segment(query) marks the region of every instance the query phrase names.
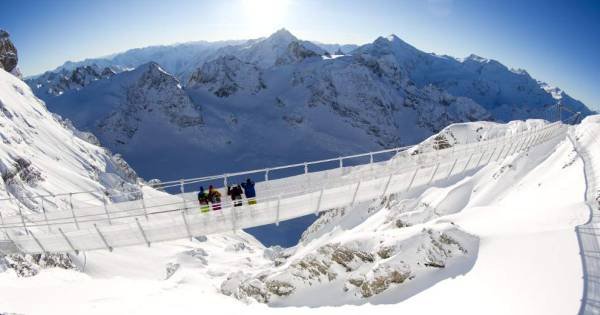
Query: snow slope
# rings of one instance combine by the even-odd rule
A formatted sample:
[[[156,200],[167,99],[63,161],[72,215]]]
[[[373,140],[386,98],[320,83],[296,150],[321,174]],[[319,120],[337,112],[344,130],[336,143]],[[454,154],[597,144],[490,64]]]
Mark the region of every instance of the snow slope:
[[[511,156],[471,173],[407,195],[397,195],[388,200],[376,200],[344,209],[336,209],[322,215],[306,233],[298,246],[290,249],[264,249],[249,239],[240,240],[232,236],[210,236],[207,242],[177,242],[148,249],[140,247],[114,254],[100,253],[88,254],[87,274],[50,268],[34,278],[18,279],[11,272],[0,273],[0,294],[8,299],[0,299],[0,309],[28,313],[144,313],[214,311],[225,313],[278,313],[283,314],[393,312],[421,313],[502,314],[561,314],[578,312],[583,291],[581,261],[574,227],[587,221],[589,213],[584,200],[585,182],[582,163],[569,140],[558,138],[521,154]],[[279,284],[274,291],[283,296],[269,296],[270,307],[252,301],[253,295],[236,295],[242,302],[221,293],[235,294],[235,276],[249,274],[254,287],[260,289],[259,282],[271,280],[288,281],[311,269],[290,268],[312,256],[321,261],[328,257],[333,258],[323,271],[337,273],[335,281],[325,278],[291,282],[295,289],[290,295],[284,296],[286,286]],[[442,135],[461,143],[513,132],[519,129],[541,125],[541,120],[507,124],[481,123],[452,125]],[[375,280],[384,266],[392,267],[401,260],[415,270],[414,278],[401,282],[390,281],[384,290],[367,298],[351,284],[358,275]],[[429,228],[448,232],[469,254],[463,254],[452,242],[439,253],[453,251],[452,257],[443,259],[445,267],[417,265],[421,256],[408,248],[432,249],[427,238],[419,240],[419,235],[429,235]],[[161,270],[168,262],[181,264],[168,280]],[[350,255],[330,255],[322,248],[351,248]],[[162,253],[147,264],[139,264],[154,249]],[[43,297],[41,303],[28,303],[30,295]],[[208,261],[190,257],[192,249]],[[403,249],[399,251],[381,250],[389,247]],[[432,140],[422,145],[434,145]]]
[[[20,79],[0,68],[0,175],[0,217],[22,213],[25,217],[29,214],[68,209],[70,203],[102,204],[106,195],[139,191],[139,184],[145,184],[121,157],[98,145],[98,141],[93,135],[79,131],[66,121],[46,109],[45,104],[34,96],[32,90]],[[101,252],[76,254],[10,255],[0,254],[0,313],[7,311],[43,313],[58,313],[65,309],[69,312],[82,312],[78,302],[94,307],[83,298],[75,302],[74,309],[60,300],[68,295],[72,298],[80,294],[98,297],[96,284],[104,283],[108,295],[133,293],[132,285],[139,289],[152,287],[146,284],[162,282],[182,266],[190,266],[193,270],[206,268],[208,272],[195,278],[197,282],[218,281],[225,276],[230,267],[242,268],[269,263],[262,255],[264,247],[250,235],[240,232],[236,235],[219,235],[208,238],[198,237],[194,242],[184,241],[163,244],[151,248],[141,247],[128,249],[111,254]],[[53,287],[59,285],[65,288],[64,279],[73,284],[79,281],[78,294]],[[153,196],[164,194],[146,186],[143,193]],[[45,293],[41,295],[43,301],[32,303],[31,297],[39,294],[40,290]],[[214,258],[222,263],[218,266],[206,267]],[[109,202],[130,197],[135,199],[137,194],[127,194]],[[180,272],[173,280],[176,286],[181,281]],[[84,194],[74,194],[69,199],[69,193],[82,191],[92,192]],[[160,71],[158,67],[148,65],[148,71]],[[33,308],[23,309],[20,303],[29,304]],[[121,284],[112,281],[116,279],[122,279]],[[54,278],[56,274],[67,278]],[[213,283],[206,286],[210,288],[217,285]],[[49,305],[58,300],[61,304]],[[32,232],[37,232],[37,228],[30,228]],[[117,285],[123,290],[114,290]],[[155,85],[161,82],[149,81]]]
[[[55,194],[76,191],[91,191],[125,192],[137,188],[138,180],[137,175],[122,158],[99,146],[95,136],[80,132],[56,115],[49,112],[41,101],[35,97],[27,85],[16,77],[4,71],[0,71],[0,138],[0,172],[2,176],[0,187],[0,202],[3,212],[8,213],[17,211],[17,201],[33,211],[41,211],[41,199],[31,200],[22,198],[29,196]],[[58,205],[64,205],[63,197],[45,197],[47,210],[51,210]]]

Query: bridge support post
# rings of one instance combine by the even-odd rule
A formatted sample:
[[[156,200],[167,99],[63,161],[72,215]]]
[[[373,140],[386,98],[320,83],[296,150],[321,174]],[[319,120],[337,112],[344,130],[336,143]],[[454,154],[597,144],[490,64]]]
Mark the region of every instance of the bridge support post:
[[[536,135],[534,132],[529,136],[528,141],[526,147],[527,148],[529,148],[532,144],[536,137]]]
[[[509,154],[513,146],[513,143],[511,143],[503,158],[501,159],[505,159]]]
[[[530,137],[524,136],[523,137],[523,138],[518,150],[518,152],[519,152],[523,151],[529,138]]]
[[[434,170],[427,184],[427,185],[431,184],[431,183],[433,180],[438,170],[440,162],[439,161],[436,165]]]
[[[93,225],[101,239],[104,244],[109,251],[110,252],[114,251],[113,250],[113,249],[108,243],[104,236],[101,232],[97,225],[97,224],[94,223]]]
[[[317,216],[319,215],[319,211],[321,206],[321,203],[324,191],[324,188],[322,188],[320,192],[318,200],[317,205],[315,212],[316,217]]]
[[[446,179],[449,179],[452,173],[452,172],[454,169],[458,160],[458,158],[456,158],[453,163],[448,174],[447,173]]]
[[[107,203],[108,203],[107,199],[105,196],[103,199],[103,204],[104,208],[107,218],[109,225],[112,225],[112,223],[108,207]]]
[[[39,240],[33,233],[34,232],[29,231],[28,233],[29,233],[36,243],[41,250],[44,255],[47,252],[44,247]]]
[[[271,170],[267,169],[265,171],[265,181],[269,181],[269,171]]]
[[[411,178],[411,179],[408,186],[407,187],[406,192],[408,192],[412,186],[413,183],[418,171],[420,167],[417,167],[414,172],[412,177]]]
[[[529,138],[527,135],[523,135],[522,141],[519,147],[518,152],[522,152],[526,146],[526,144]]]
[[[184,186],[184,180],[182,179],[180,179],[180,188],[181,196],[183,203],[183,211],[187,211],[187,203],[184,195],[185,191]]]
[[[339,168],[343,168],[343,157],[339,157]]]
[[[48,232],[51,232],[51,227],[49,223],[46,211],[44,204],[44,198],[42,197],[40,197],[41,202],[41,206],[44,217],[44,219],[48,229]]]
[[[506,147],[506,143],[504,143],[498,155],[495,160],[496,161],[498,161],[503,152],[505,147]]]
[[[392,173],[388,178],[386,182],[386,186],[385,184],[383,191],[382,192],[381,198],[383,198],[386,194],[392,179],[393,175]]]
[[[490,163],[491,160],[497,149],[497,148],[495,145],[494,148],[488,159],[485,164],[486,164],[486,165]]]
[[[276,226],[279,226],[280,216],[280,211],[281,195],[279,195],[277,200],[276,215],[276,223],[275,221]]]
[[[185,209],[181,212],[184,223],[189,240],[192,241],[193,237],[191,233],[190,229],[185,212]]]
[[[146,219],[146,221],[149,221],[149,217],[148,214],[147,209],[144,198],[144,194],[142,185],[140,183],[139,187],[141,195],[141,202],[144,213],[144,215]]]
[[[72,217],[74,221],[76,227],[79,231],[80,227],[75,213],[73,204],[72,199],[72,193],[70,193],[69,196],[69,201],[70,209],[72,213]]]
[[[304,166],[304,174],[308,174],[308,165],[305,161]]]
[[[354,205],[356,200],[357,194],[360,188],[362,181],[359,180],[359,181],[356,187],[353,195],[352,200],[350,204],[351,206]]]
[[[518,139],[517,142],[518,144],[516,145],[514,151],[513,149],[513,154],[520,152],[524,141],[523,139]]]
[[[29,235],[29,230],[27,228],[24,215],[22,211],[22,209],[19,200],[16,200],[18,208],[20,218],[24,229],[27,235]]]
[[[142,227],[140,222],[139,221],[139,220],[136,216],[135,220],[138,227],[142,236],[148,247],[151,245],[145,233],[145,232]]]
[[[72,250],[73,251],[77,254],[79,254],[79,250],[78,250],[74,247],[72,243],[60,227],[58,229],[60,233],[63,237],[65,240],[67,244]]]
[[[463,169],[460,173],[464,173],[467,170],[468,166],[470,163],[474,154],[474,152],[472,152],[467,161]]]
[[[480,158],[479,158],[475,167],[475,168],[479,167],[480,164],[484,156],[487,151],[488,150],[484,150],[481,154]]]
[[[550,129],[549,131],[546,131],[543,136],[541,142],[543,142],[547,141],[548,138],[550,138],[551,133]]]
[[[529,135],[529,137],[527,137],[527,143],[525,145],[525,149],[528,149],[531,145],[531,144],[535,138],[535,134],[534,132],[530,132]]]
[[[536,134],[536,135],[531,145],[532,146],[534,146],[539,143],[540,142],[538,142],[541,136],[541,134]]]

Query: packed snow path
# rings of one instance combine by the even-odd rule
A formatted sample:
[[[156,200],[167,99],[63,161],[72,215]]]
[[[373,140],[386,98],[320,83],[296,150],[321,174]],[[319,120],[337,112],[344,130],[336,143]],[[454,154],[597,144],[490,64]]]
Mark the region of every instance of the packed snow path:
[[[0,242],[0,251],[7,253],[20,252],[27,253],[60,252],[105,249],[143,244],[188,238],[275,223],[331,209],[386,196],[392,194],[403,193],[429,186],[437,182],[449,180],[520,152],[555,137],[565,137],[567,127],[559,123],[552,123],[536,129],[531,129],[515,133],[509,136],[461,145],[438,146],[431,150],[401,148],[328,160],[260,170],[170,182],[165,186],[195,184],[222,179],[226,187],[228,178],[264,172],[266,181],[256,183],[257,204],[234,207],[225,194],[220,210],[201,213],[195,192],[172,195],[166,193],[149,198],[144,196],[143,188],[139,200],[111,204],[71,207],[65,210],[28,215],[22,214],[2,217],[0,224],[4,237]],[[304,166],[304,174],[269,181],[269,172],[278,169],[285,169]],[[308,165],[339,161],[339,168],[317,172],[308,172]],[[355,157],[370,157],[368,164],[344,168],[344,161]],[[373,162],[373,154],[391,152],[397,154],[389,161]]]
[[[590,219],[587,223],[576,228],[577,233],[580,245],[584,274],[584,293],[580,310],[580,314],[600,314],[600,215],[598,212],[600,209],[600,130],[597,116],[593,116],[583,121],[581,125],[574,129],[569,133],[569,137],[583,161],[584,165],[586,184],[586,200],[590,209]]]

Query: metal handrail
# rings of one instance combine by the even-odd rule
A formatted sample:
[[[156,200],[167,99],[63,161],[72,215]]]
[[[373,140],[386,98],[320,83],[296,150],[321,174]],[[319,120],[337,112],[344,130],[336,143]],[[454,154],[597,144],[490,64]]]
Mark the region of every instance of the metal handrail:
[[[167,206],[177,204],[178,203],[161,204],[123,210],[110,212],[111,216],[125,212],[131,212]],[[29,223],[44,222],[43,226],[49,225],[46,222],[63,220],[72,218],[71,210],[66,210],[64,211],[54,211],[53,214],[64,212],[66,216],[63,218],[53,218],[42,220],[28,220]],[[464,146],[458,150],[453,147],[452,153],[456,154],[462,151],[473,149],[469,147],[474,143],[460,145]],[[98,213],[92,214],[84,214],[76,215],[77,218],[83,218],[97,216],[101,216],[104,214]],[[441,150],[431,151],[417,155],[420,157],[434,153],[439,154],[441,153],[438,151],[447,151],[450,149],[443,149]],[[484,141],[475,143],[480,146],[484,143],[491,143],[498,140],[500,138],[495,138],[493,139]],[[409,147],[403,147],[392,150],[383,150],[377,152],[390,152],[395,151],[400,152],[401,149],[411,148]],[[0,227],[7,228],[12,228],[19,227],[22,225],[0,225]],[[338,161],[339,159],[330,159],[311,162],[315,164],[324,162],[323,161]],[[302,163],[285,166],[288,167],[304,166],[303,163]],[[369,156],[369,152],[364,154],[353,155],[358,157],[365,156]],[[543,128],[533,131],[536,132],[540,132],[551,126],[546,126],[547,128]],[[264,201],[271,201],[275,199],[275,197],[271,197],[270,199],[260,199]],[[432,162],[425,165],[421,165],[421,167],[425,167],[429,165],[436,163]],[[6,216],[3,218],[18,217],[18,215],[14,216]],[[508,138],[518,135],[523,135],[523,133],[512,135]],[[221,204],[224,206],[229,205],[223,201]],[[57,223],[63,225],[69,223]],[[35,226],[31,224],[26,224],[29,226]],[[285,196],[291,195],[293,194],[285,194]],[[325,186],[326,182],[321,185]],[[98,221],[106,220],[105,218]],[[78,208],[82,210],[86,208]],[[117,217],[113,218],[117,220]]]

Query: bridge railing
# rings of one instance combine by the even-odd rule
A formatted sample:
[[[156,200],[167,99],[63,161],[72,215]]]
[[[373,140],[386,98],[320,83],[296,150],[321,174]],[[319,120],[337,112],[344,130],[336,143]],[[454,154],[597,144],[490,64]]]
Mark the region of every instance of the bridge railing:
[[[418,153],[405,151],[410,147],[397,148],[392,150],[386,150],[337,158],[256,170],[191,179],[185,181],[197,183],[200,179],[215,178],[223,179],[225,184],[229,176],[238,175],[244,175],[259,172],[265,172],[265,181],[258,184],[262,196],[274,197],[282,191],[304,191],[310,186],[325,181],[329,178],[337,178],[350,168],[343,166],[343,159],[348,159],[356,157],[372,156],[383,153],[395,152],[397,157],[388,163],[395,161],[397,165],[391,165],[396,169],[400,167],[411,168],[428,160],[443,158],[449,154],[458,155],[466,151],[479,150],[482,145],[509,143],[513,138],[521,137],[538,132],[534,129],[506,137],[501,137],[480,142],[453,146],[445,150],[433,150],[425,151],[420,147]],[[0,223],[25,226],[44,220],[48,225],[64,222],[76,225],[77,218],[86,219],[92,216],[104,216],[109,217],[121,212],[131,212],[137,215],[146,213],[162,206],[170,206],[179,199],[168,194],[161,198],[153,197],[152,200],[144,199],[143,189],[135,192],[142,197],[136,201],[111,204],[106,202],[102,205],[87,203],[76,203],[70,199],[67,203],[65,211],[56,211],[48,212],[44,211],[40,214],[20,215],[2,218]],[[308,168],[305,168],[304,176],[295,176],[289,177],[284,181],[269,181],[268,172],[275,169],[287,169],[307,165],[315,165],[332,161],[339,161],[340,168],[317,172],[309,172]],[[373,159],[370,160],[368,169],[362,168],[360,174],[357,168],[352,168],[355,176],[363,178],[372,175],[373,165],[378,165],[382,163],[373,163]],[[401,154],[411,154],[409,159],[399,159]],[[191,194],[185,194],[186,198],[193,202],[195,197]],[[460,162],[465,163],[467,161],[457,161],[457,168],[461,167]],[[543,128],[550,128],[550,125]]]
[[[505,137],[428,152],[400,151],[393,160],[351,167],[346,167],[294,176],[286,178],[259,182],[256,187],[259,196],[257,205],[234,207],[231,201],[222,201],[221,210],[201,213],[194,192],[144,199],[121,203],[90,207],[73,211],[61,211],[24,217],[20,216],[4,217],[1,227],[7,239],[11,240],[21,251],[28,252],[86,250],[124,246],[156,242],[239,229],[281,221],[333,208],[369,200],[393,193],[407,193],[473,170],[540,143],[564,132],[565,127],[558,124],[550,124],[536,130],[530,130]]]

